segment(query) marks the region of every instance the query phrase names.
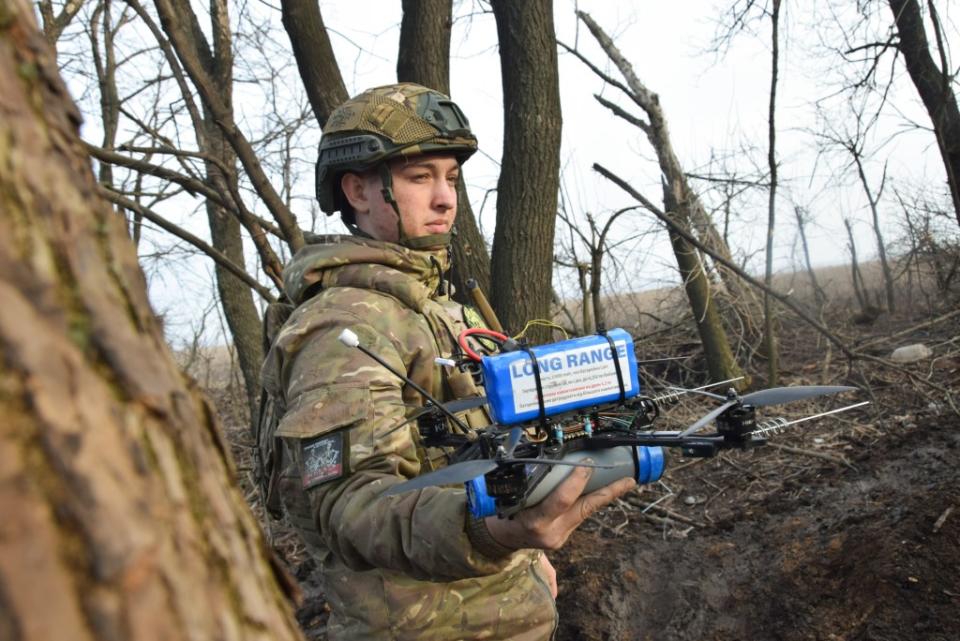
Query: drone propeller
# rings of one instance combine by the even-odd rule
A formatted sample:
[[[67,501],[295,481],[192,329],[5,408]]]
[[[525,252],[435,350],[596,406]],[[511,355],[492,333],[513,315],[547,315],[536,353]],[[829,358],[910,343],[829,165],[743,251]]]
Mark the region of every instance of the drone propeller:
[[[513,458],[512,455],[523,436],[523,428],[513,427],[504,442],[498,448],[494,459],[478,459],[460,462],[420,476],[389,488],[382,496],[389,496],[433,486],[460,484],[486,474],[505,464],[528,464],[561,465],[580,467],[589,467],[607,469],[610,465],[590,463],[582,461],[572,462],[540,458]]]
[[[775,405],[820,396],[855,390],[857,388],[846,386],[795,386],[793,387],[782,387],[756,391],[745,395],[739,400],[757,407]]]
[[[771,388],[750,393],[740,397],[732,387],[725,399],[729,399],[725,403],[702,417],[688,428],[680,433],[681,438],[694,433],[732,407],[744,403],[757,407],[776,405],[826,395],[855,390],[857,388],[846,386],[797,386],[793,387],[785,387]],[[711,396],[715,395],[707,393]]]

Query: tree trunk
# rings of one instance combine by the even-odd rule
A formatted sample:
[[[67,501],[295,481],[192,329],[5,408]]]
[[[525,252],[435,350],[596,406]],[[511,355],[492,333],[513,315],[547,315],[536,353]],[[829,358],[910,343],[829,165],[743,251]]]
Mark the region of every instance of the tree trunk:
[[[898,48],[903,55],[907,69],[931,119],[945,169],[957,220],[960,225],[960,112],[952,86],[952,73],[950,69],[937,67],[930,52],[918,0],[888,0],[896,22],[899,39]],[[933,14],[934,25],[939,29],[939,18]],[[937,34],[942,53],[943,44]]]
[[[273,187],[262,166],[255,150],[236,124],[232,110],[227,108],[217,90],[216,83],[210,76],[208,70],[212,67],[211,54],[202,29],[190,3],[186,0],[155,0],[155,5],[163,29],[183,68],[187,73],[201,98],[205,108],[211,112],[242,164],[258,196],[276,221],[288,246],[295,252],[305,245],[303,232],[298,225],[296,217]]]
[[[711,294],[709,281],[696,249],[672,229],[667,228],[680,273],[701,341],[710,378],[715,381],[726,380],[742,376],[742,372],[734,359],[714,298]],[[673,191],[664,182],[664,204],[668,213],[677,211],[678,204],[674,199]]]
[[[317,0],[281,0],[282,21],[290,39],[297,66],[315,116],[322,127],[334,109],[349,98],[325,27]]]
[[[215,273],[220,301],[235,347],[242,375],[251,418],[256,416],[260,393],[259,376],[263,358],[261,322],[249,287],[222,265],[215,264]],[[226,108],[232,112],[233,59],[231,26],[225,0],[214,0],[210,3],[213,48],[208,74],[215,84]],[[237,160],[236,155],[209,109],[204,106],[205,144],[209,155],[220,161],[220,165],[206,160],[205,167],[208,176],[219,174],[223,184],[229,185],[231,192],[238,193]],[[207,198],[206,205],[212,245],[240,267],[245,265],[241,227],[238,219]],[[227,169],[227,175],[221,170],[221,166]]]
[[[8,518],[0,519],[0,637],[22,641],[120,639],[130,640],[301,639],[268,548],[235,483],[235,473],[211,407],[178,371],[147,301],[144,278],[121,221],[101,199],[77,132],[80,117],[57,74],[55,63],[36,27],[32,8],[22,0],[0,0],[0,207],[0,339],[4,356],[0,376],[0,501]]]
[[[765,286],[772,288],[773,258],[777,187],[776,132],[775,121],[779,58],[779,30],[780,0],[774,0],[771,14],[772,32],[771,76],[770,83],[768,121],[768,165],[770,176],[765,264]],[[767,361],[767,386],[774,386],[778,384],[779,352],[775,327],[774,309],[769,294],[765,292],[763,301],[764,317],[764,350]]]
[[[873,194],[866,176],[859,150],[855,147],[850,147],[849,150],[853,156],[860,180],[870,207],[872,219],[872,226],[877,241],[878,253],[884,281],[887,306],[888,311],[893,314],[896,310],[894,281],[893,274],[886,253],[885,243],[881,232],[878,207],[886,178],[886,167],[884,168],[883,179],[876,195]]]
[[[450,95],[449,84],[449,57],[452,22],[452,0],[402,0],[403,13],[400,31],[397,66],[397,77],[399,82],[414,82]]]
[[[855,295],[862,313],[867,314],[869,306],[869,298],[865,283],[859,269],[857,252],[851,223],[848,218],[843,220],[848,234],[848,246],[851,256],[851,277]]]
[[[531,0],[523,2],[493,0],[491,4],[495,16],[499,38],[504,107],[504,144],[497,199],[497,220],[493,245],[491,289],[493,306],[504,326],[511,332],[518,332],[529,319],[549,319],[552,287],[553,248],[559,184],[561,125],[558,68],[552,0]],[[536,341],[546,340],[547,331],[536,331],[529,335]]]
[[[815,270],[812,265],[809,249],[809,244],[806,236],[805,229],[806,222],[803,211],[800,206],[795,206],[794,210],[797,222],[807,274],[810,279],[814,297],[817,313],[822,314],[823,308],[827,301],[827,297],[825,292],[818,281]]]
[[[452,0],[403,0],[403,15],[400,34],[397,69],[398,82],[414,82],[450,95],[449,82],[449,56],[452,21]],[[472,277],[485,294],[490,294],[490,259],[488,250],[471,207],[462,172],[458,188],[458,207],[455,238],[453,244],[453,267],[451,278],[456,289],[455,297],[461,302],[468,303],[469,298],[466,281]]]

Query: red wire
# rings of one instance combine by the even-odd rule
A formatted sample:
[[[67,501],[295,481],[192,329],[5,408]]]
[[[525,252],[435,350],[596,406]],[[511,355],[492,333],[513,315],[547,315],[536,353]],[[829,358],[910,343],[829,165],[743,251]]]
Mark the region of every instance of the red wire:
[[[465,339],[471,335],[485,335],[505,342],[509,337],[499,332],[483,328],[469,328],[460,333],[458,340],[461,347],[470,359],[480,362],[482,357],[469,347]]]

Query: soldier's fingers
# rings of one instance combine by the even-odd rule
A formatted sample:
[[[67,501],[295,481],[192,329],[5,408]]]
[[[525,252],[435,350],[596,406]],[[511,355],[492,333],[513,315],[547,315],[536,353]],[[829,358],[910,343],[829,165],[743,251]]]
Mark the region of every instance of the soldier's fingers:
[[[592,474],[592,468],[584,467],[575,467],[571,473],[560,483],[553,490],[538,506],[540,514],[547,519],[554,519],[568,512],[574,505],[583,492]]]
[[[596,512],[635,487],[637,482],[631,477],[621,479],[582,497],[577,502],[577,510],[571,510],[579,519],[577,526]]]

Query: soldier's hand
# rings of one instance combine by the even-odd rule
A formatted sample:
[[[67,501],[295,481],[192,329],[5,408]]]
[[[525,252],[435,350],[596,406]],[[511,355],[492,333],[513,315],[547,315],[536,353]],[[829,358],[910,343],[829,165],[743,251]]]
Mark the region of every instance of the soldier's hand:
[[[514,549],[529,548],[555,550],[561,548],[575,529],[594,513],[636,486],[635,479],[624,478],[588,494],[581,494],[593,472],[591,468],[578,467],[543,500],[535,506],[522,510],[509,519],[502,519],[494,516],[486,518],[486,525],[492,537],[501,544]]]

